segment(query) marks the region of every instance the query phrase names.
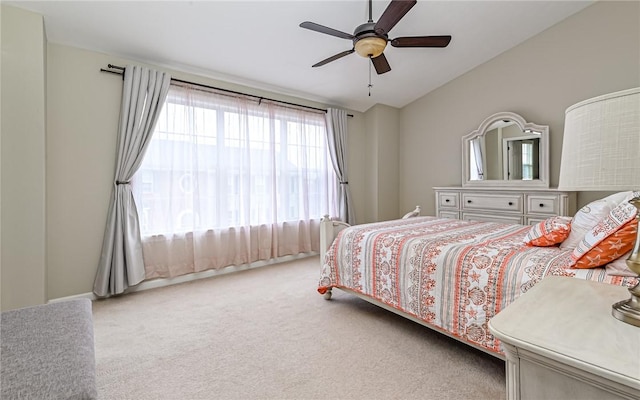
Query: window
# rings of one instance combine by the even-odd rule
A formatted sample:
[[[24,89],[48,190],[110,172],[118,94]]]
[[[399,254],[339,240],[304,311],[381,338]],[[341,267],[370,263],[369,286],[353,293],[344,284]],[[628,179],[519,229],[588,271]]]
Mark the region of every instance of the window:
[[[336,183],[327,148],[324,114],[288,108],[266,102],[260,105],[255,102],[191,88],[172,86],[141,166],[133,180],[133,188],[139,213],[142,236],[181,233],[317,219],[332,211],[335,201]]]

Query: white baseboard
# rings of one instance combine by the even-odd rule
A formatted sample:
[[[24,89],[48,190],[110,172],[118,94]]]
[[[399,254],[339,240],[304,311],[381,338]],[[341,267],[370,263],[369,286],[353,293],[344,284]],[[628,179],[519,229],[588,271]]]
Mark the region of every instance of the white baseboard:
[[[317,251],[280,257],[273,259],[235,266],[231,266],[216,270],[208,270],[179,276],[172,278],[161,278],[145,281],[133,287],[128,288],[125,292],[125,294],[178,284],[227,274],[266,266],[306,258],[318,255]],[[99,299],[93,292],[52,299],[48,300],[47,303],[52,303],[82,298],[87,298],[93,301]]]

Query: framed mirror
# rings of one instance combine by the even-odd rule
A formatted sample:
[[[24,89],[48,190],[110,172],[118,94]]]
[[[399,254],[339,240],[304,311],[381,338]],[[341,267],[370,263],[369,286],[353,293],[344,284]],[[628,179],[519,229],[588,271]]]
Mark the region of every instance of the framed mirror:
[[[510,112],[501,112],[490,116],[481,123],[478,129],[462,137],[462,156],[463,167],[462,186],[467,187],[514,187],[549,188],[549,127],[526,122],[520,115]]]

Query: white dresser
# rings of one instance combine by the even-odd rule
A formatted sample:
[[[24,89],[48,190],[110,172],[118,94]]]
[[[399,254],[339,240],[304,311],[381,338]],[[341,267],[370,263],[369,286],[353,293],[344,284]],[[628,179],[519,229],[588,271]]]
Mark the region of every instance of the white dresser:
[[[576,192],[566,192],[555,189],[535,189],[503,188],[498,189],[457,187],[434,187],[436,199],[436,216],[444,218],[450,218],[474,221],[501,222],[531,225],[553,216],[573,216],[576,211]]]
[[[489,327],[492,334],[502,342],[506,357],[507,400],[560,400],[571,400],[640,399],[640,328],[618,320],[611,315],[611,304],[629,298],[629,291],[624,287],[566,277],[548,276],[489,321]]]

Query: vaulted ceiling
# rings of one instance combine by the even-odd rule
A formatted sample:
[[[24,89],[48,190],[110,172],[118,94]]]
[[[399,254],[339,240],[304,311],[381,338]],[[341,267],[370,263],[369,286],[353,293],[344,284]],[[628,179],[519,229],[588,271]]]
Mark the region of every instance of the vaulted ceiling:
[[[8,4],[43,14],[48,42],[77,47],[262,89],[356,110],[364,111],[376,103],[402,107],[588,6],[592,1],[419,1],[391,31],[388,37],[438,35],[452,35],[451,44],[445,48],[396,48],[389,46],[384,51],[392,70],[380,76],[370,69],[370,62],[355,53],[320,67],[312,68],[312,64],[353,47],[352,41],[299,28],[301,22],[310,21],[349,33],[368,20],[368,4],[367,0],[331,1],[305,0],[291,1],[235,1],[3,1]],[[373,20],[377,21],[390,1],[373,1]],[[373,86],[369,97],[368,86],[370,72]]]

